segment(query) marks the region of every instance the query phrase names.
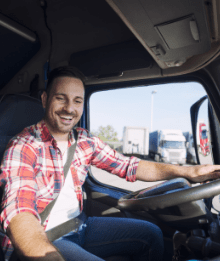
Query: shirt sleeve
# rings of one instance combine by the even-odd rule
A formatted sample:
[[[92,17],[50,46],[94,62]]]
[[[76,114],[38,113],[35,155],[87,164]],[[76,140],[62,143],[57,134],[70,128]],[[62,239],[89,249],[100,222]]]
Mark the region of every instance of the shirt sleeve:
[[[0,177],[3,177],[6,182],[5,187],[2,204],[1,223],[3,224],[3,228],[5,232],[12,218],[18,214],[22,212],[29,212],[36,216],[40,221],[40,218],[37,210],[36,199],[36,184],[34,170],[34,165],[36,161],[36,154],[33,148],[26,142],[10,142],[10,144],[6,150],[3,159],[1,167],[2,172]]]
[[[119,153],[113,149],[107,144],[97,137],[93,136],[92,136],[95,144],[94,148],[93,158],[91,164],[101,169],[105,170],[122,178],[126,178],[127,181],[132,181],[130,182],[136,181],[136,173],[138,165],[140,161],[141,160],[136,157],[127,157]]]

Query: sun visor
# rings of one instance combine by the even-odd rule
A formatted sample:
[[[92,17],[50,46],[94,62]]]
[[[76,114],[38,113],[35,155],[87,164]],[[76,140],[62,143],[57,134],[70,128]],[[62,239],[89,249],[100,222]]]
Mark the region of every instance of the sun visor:
[[[141,44],[137,39],[130,41],[112,45],[72,54],[70,60],[69,64],[72,66],[77,67],[85,76],[90,77],[102,78],[114,76],[121,76],[124,71],[146,68],[152,65],[153,59]]]
[[[205,2],[200,0],[187,1],[177,0],[168,0],[164,1],[160,0],[106,0],[133,33],[140,42],[151,55],[161,68],[165,69],[171,67],[180,66],[190,57],[199,54],[207,52],[211,47],[210,33],[209,33],[206,15]]]
[[[155,28],[163,41],[165,46],[169,49],[177,49],[190,46],[196,44],[200,42],[200,38],[198,29],[196,21],[194,16],[192,15],[188,17],[181,18],[178,20],[155,26]]]

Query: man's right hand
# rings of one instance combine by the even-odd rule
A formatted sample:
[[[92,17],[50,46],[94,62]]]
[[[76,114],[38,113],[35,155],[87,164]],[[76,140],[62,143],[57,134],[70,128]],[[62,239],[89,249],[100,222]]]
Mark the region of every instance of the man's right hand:
[[[44,261],[64,261],[64,259],[59,252],[51,243],[48,239],[46,234],[43,228],[37,219],[33,214],[27,212],[23,212],[13,217],[7,229],[7,233],[12,243],[17,255],[20,260],[28,260],[33,261],[37,260]]]

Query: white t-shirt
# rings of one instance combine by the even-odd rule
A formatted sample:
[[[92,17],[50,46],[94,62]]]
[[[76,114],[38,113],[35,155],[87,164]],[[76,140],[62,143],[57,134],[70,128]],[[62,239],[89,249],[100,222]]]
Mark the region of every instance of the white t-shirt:
[[[64,186],[63,186],[54,206],[50,214],[49,220],[46,229],[46,231],[63,223],[79,215],[80,213],[79,202],[76,195],[75,191],[72,177],[70,169],[69,168],[65,181]],[[63,162],[65,163],[67,160],[67,151],[69,150],[66,150],[63,156]]]

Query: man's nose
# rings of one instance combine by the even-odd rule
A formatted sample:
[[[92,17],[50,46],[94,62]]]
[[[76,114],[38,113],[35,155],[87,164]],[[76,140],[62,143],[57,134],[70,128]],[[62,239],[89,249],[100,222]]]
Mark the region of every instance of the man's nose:
[[[71,102],[66,102],[65,107],[64,105],[64,110],[68,113],[73,113],[75,111],[74,104]]]

